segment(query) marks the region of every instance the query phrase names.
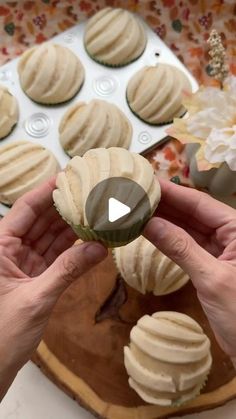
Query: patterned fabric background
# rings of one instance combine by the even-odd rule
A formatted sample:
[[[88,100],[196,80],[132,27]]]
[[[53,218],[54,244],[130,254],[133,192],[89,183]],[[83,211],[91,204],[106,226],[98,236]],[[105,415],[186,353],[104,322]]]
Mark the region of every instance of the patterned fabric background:
[[[200,83],[210,84],[211,80],[208,75],[208,57],[206,41],[212,28],[216,29],[221,34],[224,44],[227,49],[227,57],[231,72],[236,75],[236,0],[188,0],[183,1],[177,0],[128,0],[124,1],[118,0],[83,0],[79,1],[73,0],[25,0],[14,1],[0,2],[0,65],[20,54],[31,45],[40,43],[65,30],[90,16],[100,9],[108,5],[116,7],[124,7],[140,14],[154,30],[186,65]],[[185,159],[184,148],[177,141],[171,140],[166,144],[150,153],[149,157],[155,168],[162,176],[170,177],[179,174],[184,184],[189,183],[188,174],[188,169]]]

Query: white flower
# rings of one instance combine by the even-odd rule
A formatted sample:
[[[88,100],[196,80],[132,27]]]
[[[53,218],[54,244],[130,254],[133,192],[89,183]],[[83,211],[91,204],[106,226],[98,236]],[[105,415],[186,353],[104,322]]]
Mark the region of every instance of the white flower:
[[[226,162],[231,170],[236,170],[236,124],[232,128],[212,129],[211,133],[207,138],[205,145],[205,156],[208,161],[212,163]]]
[[[195,113],[191,113],[186,122],[187,128],[189,133],[201,140],[204,140],[204,157],[211,163],[221,163],[226,162],[232,170],[236,170],[236,77],[230,76],[225,81],[223,90],[212,87],[201,89],[196,93],[195,99],[201,109]]]

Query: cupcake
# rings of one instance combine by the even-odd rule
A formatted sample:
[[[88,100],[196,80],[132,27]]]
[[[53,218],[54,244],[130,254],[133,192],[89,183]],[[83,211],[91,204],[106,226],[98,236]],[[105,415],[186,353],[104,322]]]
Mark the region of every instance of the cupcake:
[[[183,116],[186,110],[182,103],[183,95],[191,92],[192,90],[190,82],[185,74],[180,70],[172,65],[164,64],[159,64],[156,66],[147,66],[138,71],[131,79],[128,84],[127,91],[127,98],[128,104],[133,113],[142,120],[151,125],[162,125],[172,122],[174,118]]]
[[[47,105],[58,104],[68,101],[80,90],[84,80],[84,69],[78,57],[69,49],[60,45],[50,43],[46,43],[39,46],[31,48],[24,53],[21,58],[18,65],[18,70],[20,83],[23,90],[30,98],[36,102]]]
[[[25,193],[31,190],[43,182],[56,174],[60,168],[58,163],[52,152],[38,144],[25,141],[14,141],[0,147],[0,202],[10,206],[20,197]]]
[[[124,9],[107,7],[107,8],[101,10],[89,19],[85,31],[84,43],[87,51],[91,58],[98,62],[107,66],[116,67],[124,66],[134,61],[141,56],[145,49],[147,41],[146,34],[143,25],[140,20],[131,13]]]
[[[83,102],[77,103],[67,110],[61,121],[59,128],[60,140],[62,146],[67,154],[72,157],[77,156],[81,156],[90,149],[98,147],[102,147],[106,148],[111,147],[122,147],[128,149],[130,145],[132,137],[132,128],[131,124],[122,111],[114,104],[101,100],[94,99],[88,104]]]
[[[130,335],[130,346],[124,347],[124,359],[125,365],[129,378],[129,386],[145,401],[151,404],[163,406],[169,406],[180,405],[194,398],[198,395],[205,384],[212,365],[212,360],[210,348],[210,341],[203,331],[199,324],[187,315],[175,312],[159,312],[151,316],[147,315],[143,316],[132,329]]]
[[[0,86],[0,139],[2,139],[9,135],[12,130],[18,121],[19,115],[19,110],[17,101],[15,97],[11,94],[7,88],[1,85]]]
[[[188,275],[176,264],[162,253],[155,246],[142,236],[124,247],[115,249],[113,254],[118,270],[127,284],[143,294],[151,292],[157,296],[165,295],[173,292],[179,289],[185,285],[189,279]]]
[[[82,157],[76,156],[69,162],[64,171],[58,174],[56,182],[57,189],[52,193],[55,205],[64,220],[69,223],[80,238],[85,241],[98,240],[108,247],[122,246],[138,237],[141,233],[144,226],[158,205],[160,198],[160,186],[154,175],[153,168],[145,158],[139,155],[117,147],[106,149],[102,148],[90,150]],[[119,213],[116,218],[117,208]]]

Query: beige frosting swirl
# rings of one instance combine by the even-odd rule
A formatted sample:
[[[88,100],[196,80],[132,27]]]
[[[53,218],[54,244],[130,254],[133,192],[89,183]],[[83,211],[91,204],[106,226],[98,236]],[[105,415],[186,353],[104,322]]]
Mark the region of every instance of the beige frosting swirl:
[[[17,122],[19,117],[19,111],[17,101],[15,97],[9,92],[7,88],[1,85],[0,86],[0,139],[1,139],[7,136],[11,131],[14,126]]]
[[[72,98],[79,90],[84,80],[84,69],[78,57],[69,49],[60,45],[49,43],[45,43],[40,46],[31,48],[24,53],[21,58],[18,65],[18,70],[21,87],[30,98],[37,102],[44,104],[56,104],[64,102]]]
[[[114,249],[114,256],[117,266],[117,267],[126,283],[143,294],[151,292],[155,295],[164,295],[175,291],[185,285],[189,278],[179,266],[161,252],[151,243],[142,236],[141,236],[126,246]]]
[[[156,125],[170,122],[176,117],[180,117],[185,113],[185,109],[182,104],[183,92],[192,92],[191,85],[186,75],[180,70],[172,65],[164,64],[159,64],[156,66],[148,67],[144,67],[133,76],[129,82],[127,90],[127,100],[132,111],[140,118],[148,123]]]
[[[154,176],[153,169],[149,162],[143,157],[122,148],[114,147],[108,149],[100,148],[90,150],[85,153],[83,157],[76,156],[66,166],[65,171],[58,174],[56,184],[57,188],[53,193],[53,199],[58,210],[64,219],[72,225],[77,226],[77,225],[88,226],[85,208],[87,198],[92,189],[100,182],[111,177],[121,177],[133,180],[141,186],[147,194],[149,198],[151,208],[155,208],[160,199],[160,186]],[[98,209],[94,208],[95,213]]]
[[[56,174],[60,168],[58,163],[52,152],[38,144],[25,141],[14,141],[0,147],[0,202],[10,205],[14,203],[18,198],[38,185]]]
[[[212,361],[210,349],[210,341],[203,331],[199,324],[191,318],[183,314],[175,312],[159,312],[150,316],[146,315],[142,317],[131,331],[130,338],[130,346],[124,347],[124,354],[125,366],[129,377],[129,384],[139,395],[144,400],[148,403],[164,406],[169,406],[175,404],[181,404],[197,396],[205,383],[211,367]]]
[[[97,13],[88,21],[85,32],[85,46],[89,54],[96,60],[104,64],[115,66],[120,66],[128,64],[138,58],[143,52],[146,46],[147,39],[144,28],[140,20],[131,13],[124,9],[107,7]]]
[[[93,100],[87,104],[83,102],[78,103],[69,108],[63,117],[59,126],[60,140],[62,146],[67,153],[72,157],[77,155],[81,156],[90,149],[98,147],[102,147],[107,148],[112,146],[117,147],[129,148],[132,136],[132,128],[131,124],[122,111],[114,104],[101,100]]]

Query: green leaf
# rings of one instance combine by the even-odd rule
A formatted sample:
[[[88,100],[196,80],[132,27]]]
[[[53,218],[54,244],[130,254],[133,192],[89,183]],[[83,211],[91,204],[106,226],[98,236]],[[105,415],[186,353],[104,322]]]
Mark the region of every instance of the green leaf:
[[[211,65],[209,65],[211,64],[207,65],[206,69],[206,73],[210,76],[213,76],[213,69]]]
[[[178,18],[177,20],[175,20],[172,22],[172,26],[175,31],[180,33],[182,30],[182,24],[180,20]]]
[[[15,24],[12,22],[9,23],[4,26],[4,30],[9,34],[7,35],[13,36],[15,31]]]
[[[171,178],[170,181],[178,185],[182,184],[181,183],[179,176],[175,176]]]

